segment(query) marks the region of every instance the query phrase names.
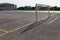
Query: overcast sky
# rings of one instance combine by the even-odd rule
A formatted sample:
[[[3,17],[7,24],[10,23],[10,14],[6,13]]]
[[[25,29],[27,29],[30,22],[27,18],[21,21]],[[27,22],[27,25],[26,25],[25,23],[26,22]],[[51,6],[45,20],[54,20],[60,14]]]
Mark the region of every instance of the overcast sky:
[[[45,4],[53,6],[60,6],[60,0],[0,0],[0,3],[10,3],[15,4],[19,7],[20,6],[33,6],[37,3],[41,4]]]

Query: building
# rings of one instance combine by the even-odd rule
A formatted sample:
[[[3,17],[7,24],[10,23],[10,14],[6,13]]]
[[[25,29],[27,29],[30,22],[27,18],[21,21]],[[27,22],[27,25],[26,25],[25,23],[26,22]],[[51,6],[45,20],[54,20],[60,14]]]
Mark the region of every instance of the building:
[[[18,7],[16,5],[8,3],[1,3],[0,6],[0,10],[14,10]]]

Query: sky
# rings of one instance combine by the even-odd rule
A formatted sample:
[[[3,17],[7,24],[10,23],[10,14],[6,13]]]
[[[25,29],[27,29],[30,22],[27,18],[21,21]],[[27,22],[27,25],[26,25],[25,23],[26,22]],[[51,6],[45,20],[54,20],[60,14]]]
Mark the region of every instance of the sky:
[[[40,4],[44,4],[52,6],[60,6],[60,0],[0,0],[0,3],[10,3],[15,4],[19,7],[24,6],[35,6],[36,3]]]

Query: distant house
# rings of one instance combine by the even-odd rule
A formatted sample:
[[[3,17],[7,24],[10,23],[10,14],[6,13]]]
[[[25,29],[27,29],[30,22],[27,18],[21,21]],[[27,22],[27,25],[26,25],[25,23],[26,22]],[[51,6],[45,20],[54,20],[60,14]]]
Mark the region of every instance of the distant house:
[[[18,7],[16,5],[8,3],[1,3],[0,6],[0,10],[14,10]]]

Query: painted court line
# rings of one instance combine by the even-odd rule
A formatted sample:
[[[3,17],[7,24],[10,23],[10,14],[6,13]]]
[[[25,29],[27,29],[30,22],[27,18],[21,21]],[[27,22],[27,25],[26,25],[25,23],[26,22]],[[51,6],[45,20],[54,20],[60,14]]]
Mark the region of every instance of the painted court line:
[[[52,23],[60,17],[56,17],[56,18],[49,22],[48,24],[51,24]]]
[[[7,33],[9,32],[2,29],[0,29],[0,31]]]
[[[12,30],[8,32],[13,32],[25,27],[32,24],[33,23],[28,23],[30,24],[27,24],[21,27],[19,27],[13,30]]]
[[[15,29],[5,33],[0,35],[0,37],[1,37],[9,33],[11,33],[18,30],[23,28],[34,23],[34,22],[27,24],[21,27],[19,27]]]

